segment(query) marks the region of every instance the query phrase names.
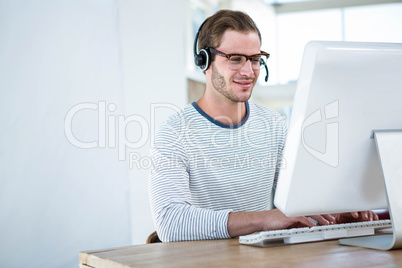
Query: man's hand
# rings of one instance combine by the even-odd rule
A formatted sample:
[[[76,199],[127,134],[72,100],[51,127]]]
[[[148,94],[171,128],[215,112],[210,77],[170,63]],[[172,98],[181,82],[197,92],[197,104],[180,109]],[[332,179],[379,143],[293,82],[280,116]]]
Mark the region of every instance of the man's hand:
[[[254,232],[275,230],[280,229],[285,229],[305,227],[312,227],[316,225],[313,221],[306,217],[288,217],[281,212],[281,211],[277,209],[267,211],[247,212],[235,212],[229,213],[228,221],[227,226],[230,237],[235,237],[249,234]]]
[[[344,213],[336,214],[330,215],[332,214],[320,215],[312,216],[310,217],[319,222],[317,223],[321,225],[338,224],[355,222],[370,221],[374,221],[379,220],[379,218],[377,214],[372,211],[362,211],[360,212],[356,212]]]
[[[333,215],[329,214],[325,214],[323,215],[317,215],[311,216],[309,217],[315,220],[316,220],[319,225],[327,225],[334,224],[336,223],[336,219]]]
[[[235,212],[229,213],[229,216],[227,226],[230,237],[235,237],[249,234],[254,232],[296,228],[308,227],[312,227],[316,225],[316,223],[312,221],[307,217],[302,216],[298,217],[288,217],[277,209],[267,211],[249,212]],[[313,219],[320,225],[325,225],[343,223],[378,220],[378,215],[371,211],[363,211],[361,212],[357,212],[336,214],[332,215],[330,214],[310,216]]]
[[[336,223],[348,223],[355,222],[370,221],[374,221],[379,220],[379,218],[377,214],[372,211],[362,211],[360,212],[355,212],[345,213],[335,214]]]
[[[302,216],[296,217],[288,217],[281,212],[281,211],[277,209],[272,209],[274,210],[267,211],[267,212],[264,216],[263,220],[262,231],[267,231],[271,230],[284,229],[296,228],[307,227],[312,227],[316,225],[316,224],[307,217]]]

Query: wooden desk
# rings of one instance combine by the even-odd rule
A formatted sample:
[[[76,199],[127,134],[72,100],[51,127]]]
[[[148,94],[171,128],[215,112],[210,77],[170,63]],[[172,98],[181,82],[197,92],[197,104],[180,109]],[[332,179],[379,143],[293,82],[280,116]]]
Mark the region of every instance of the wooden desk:
[[[263,248],[248,246],[239,244],[237,239],[222,240],[179,242],[147,244],[100,250],[87,251],[79,253],[80,268],[94,267],[98,268],[105,267],[112,268],[157,266],[158,267],[275,267],[378,267],[402,267],[402,250],[384,251],[373,250],[356,247],[342,246],[338,244],[337,240],[291,245]]]

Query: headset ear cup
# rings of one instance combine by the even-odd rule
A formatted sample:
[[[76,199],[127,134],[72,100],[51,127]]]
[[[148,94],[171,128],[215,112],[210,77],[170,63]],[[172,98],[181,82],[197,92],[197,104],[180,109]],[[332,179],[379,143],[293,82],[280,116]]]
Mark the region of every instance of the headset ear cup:
[[[199,67],[204,65],[204,63],[205,59],[204,59],[203,55],[199,54],[196,54],[194,59],[195,63],[195,65]]]
[[[209,67],[210,63],[210,56],[209,51],[205,49],[201,49],[198,55],[197,56],[197,62],[196,65],[200,67],[202,71],[206,71]],[[201,64],[197,64],[198,62]]]

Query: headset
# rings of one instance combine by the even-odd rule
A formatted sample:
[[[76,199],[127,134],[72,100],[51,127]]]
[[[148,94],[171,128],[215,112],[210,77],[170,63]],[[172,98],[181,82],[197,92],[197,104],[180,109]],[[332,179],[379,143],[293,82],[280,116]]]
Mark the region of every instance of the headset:
[[[198,30],[195,37],[193,50],[194,52],[194,57],[195,65],[199,67],[202,71],[206,71],[209,68],[211,60],[211,55],[209,49],[210,48],[201,49],[198,53],[197,50],[198,40],[199,34],[203,26],[207,21],[209,19],[206,19],[201,25]]]
[[[193,49],[195,66],[199,66],[202,71],[206,71],[209,67],[211,62],[211,54],[209,50],[209,48],[205,48],[201,49],[198,53],[197,50],[198,40],[199,34],[203,26],[207,21],[209,19],[206,19],[201,25],[198,30],[195,37]],[[264,65],[266,71],[265,82],[269,81],[268,80],[269,74],[268,68],[266,63],[262,58],[261,60],[261,64]]]

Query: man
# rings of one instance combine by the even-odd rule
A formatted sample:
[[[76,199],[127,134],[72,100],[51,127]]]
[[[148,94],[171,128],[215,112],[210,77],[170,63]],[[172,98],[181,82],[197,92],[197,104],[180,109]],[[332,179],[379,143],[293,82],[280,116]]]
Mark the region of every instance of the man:
[[[279,114],[267,108],[248,101],[268,54],[260,51],[261,35],[253,20],[247,15],[241,12],[222,10],[207,19],[201,27],[195,41],[198,46],[195,50],[196,64],[205,69],[206,81],[206,90],[201,99],[189,105],[181,112],[171,117],[158,133],[152,152],[153,165],[149,184],[151,205],[154,219],[159,237],[163,241],[195,240],[237,237],[255,232],[304,226],[310,227],[316,224],[307,217],[287,217],[277,209],[270,209],[270,196],[275,185],[286,135],[286,130],[284,122]],[[337,215],[323,215],[311,217],[320,224],[329,224],[339,222],[378,219],[372,211]]]

